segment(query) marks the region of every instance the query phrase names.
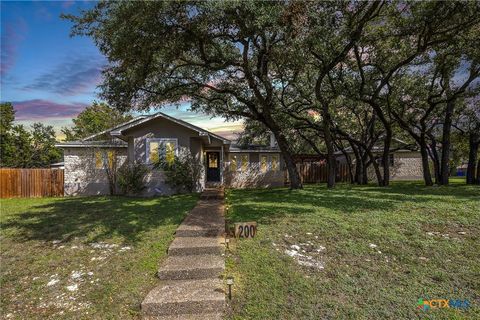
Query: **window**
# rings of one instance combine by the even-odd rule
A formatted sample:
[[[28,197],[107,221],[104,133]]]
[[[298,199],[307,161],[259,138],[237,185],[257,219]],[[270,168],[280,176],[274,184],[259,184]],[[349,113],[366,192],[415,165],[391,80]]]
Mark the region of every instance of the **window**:
[[[231,154],[229,155],[230,163],[230,171],[247,171],[249,163],[249,155],[247,154]]]
[[[103,157],[101,152],[100,151],[96,151],[95,154],[95,168],[98,169],[103,169]]]
[[[267,155],[260,155],[260,168],[261,172],[266,172],[268,169],[268,159]]]
[[[116,159],[115,154],[116,156],[115,151],[112,150],[107,152],[108,166],[110,169],[114,167],[115,163],[114,162]]]
[[[218,157],[217,153],[207,153],[208,155],[208,168],[218,168]]]
[[[159,146],[159,142],[155,141],[151,141],[149,144],[149,163],[154,163],[158,162],[159,158],[159,154],[158,152]]]
[[[95,152],[95,168],[98,169],[104,169],[104,166],[107,162],[109,169],[113,168],[115,159],[116,158],[116,154],[115,150],[111,150],[107,151],[107,152],[99,150]]]
[[[237,169],[237,155],[234,155],[230,154],[230,171],[236,171]]]
[[[279,155],[275,154],[268,155],[264,154],[260,154],[260,168],[261,172],[265,172],[269,170],[274,171],[278,171],[280,166],[279,163]]]
[[[248,154],[242,154],[241,157],[241,170],[245,172],[246,170],[247,172],[248,166],[249,158]]]
[[[147,150],[147,163],[155,163],[159,161],[162,155],[167,163],[172,164],[175,158],[176,153],[177,149],[177,139],[171,138],[152,138],[147,140],[146,146]]]
[[[271,155],[271,170],[274,171],[278,171],[279,169],[279,155]]]

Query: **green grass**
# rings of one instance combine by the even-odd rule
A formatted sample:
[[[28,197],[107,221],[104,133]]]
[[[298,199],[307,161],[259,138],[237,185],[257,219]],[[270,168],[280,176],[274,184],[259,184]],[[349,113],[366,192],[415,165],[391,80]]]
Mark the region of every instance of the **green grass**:
[[[166,250],[176,228],[196,202],[198,195],[181,195],[148,199],[114,197],[18,199],[0,200],[1,216],[1,313],[4,317],[16,319],[43,319],[47,318],[64,319],[122,319],[139,318],[140,302],[156,282],[155,274],[159,263],[166,255]]]
[[[229,190],[227,196],[229,207],[227,218],[230,223],[242,221],[258,221],[257,238],[240,240],[233,244],[227,260],[227,274],[235,277],[233,299],[229,307],[228,317],[232,319],[413,319],[417,318],[440,319],[479,319],[480,313],[480,187],[466,186],[459,180],[447,187],[424,187],[420,182],[397,182],[388,187],[339,185],[335,190],[329,190],[323,185],[310,185],[301,190],[289,190],[285,188],[266,190]],[[425,311],[416,310],[418,298],[429,299],[468,299],[472,307],[466,310],[440,309]],[[308,252],[302,253],[325,265],[323,269],[302,266],[284,252],[297,244]],[[319,252],[314,249],[326,247]]]

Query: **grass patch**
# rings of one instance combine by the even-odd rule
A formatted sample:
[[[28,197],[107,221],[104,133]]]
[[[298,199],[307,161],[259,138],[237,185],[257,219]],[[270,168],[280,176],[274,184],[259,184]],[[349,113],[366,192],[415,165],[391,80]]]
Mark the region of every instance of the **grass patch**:
[[[420,182],[395,182],[389,187],[339,185],[335,190],[329,190],[323,185],[310,185],[301,190],[289,190],[285,188],[265,190],[228,190],[227,197],[229,207],[227,218],[230,223],[256,220],[259,224],[257,236],[254,240],[241,240],[233,244],[227,263],[226,273],[235,277],[234,295],[228,316],[232,319],[409,319],[417,318],[442,319],[477,319],[480,312],[480,188],[476,186],[464,186],[459,179],[447,187],[424,187]],[[468,299],[471,307],[465,310],[443,309],[424,311],[416,310],[418,298],[429,299]],[[288,256],[296,248],[305,261],[318,262],[323,268],[300,265],[298,256]]]
[[[160,260],[166,257],[166,250],[173,237],[174,230],[197,201],[197,195],[179,195],[146,199],[118,197],[56,198],[30,199],[4,199],[0,200],[1,216],[1,309],[2,315],[12,319],[61,318],[65,319],[82,318],[123,319],[138,318],[141,301],[157,281],[155,275]]]

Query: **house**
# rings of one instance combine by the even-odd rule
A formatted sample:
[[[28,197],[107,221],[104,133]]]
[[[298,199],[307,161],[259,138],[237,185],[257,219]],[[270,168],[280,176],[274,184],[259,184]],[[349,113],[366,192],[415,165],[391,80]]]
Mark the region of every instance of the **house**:
[[[142,195],[147,196],[170,194],[174,192],[166,183],[162,170],[153,168],[154,161],[161,155],[174,158],[180,150],[187,150],[201,162],[204,168],[202,177],[198,184],[200,190],[208,186],[246,187],[282,186],[284,182],[283,160],[280,152],[274,140],[267,146],[240,147],[232,144],[230,140],[171,116],[159,112],[149,116],[142,116],[79,141],[73,141],[56,144],[64,150],[65,195],[100,195],[109,193],[108,172],[110,165],[114,163],[118,167],[127,163],[143,163],[150,168],[146,181],[146,189]]]
[[[419,151],[417,151],[405,142],[399,139],[393,138],[392,150],[390,154],[388,164],[390,167],[390,180],[419,180],[423,179],[423,171],[421,155]],[[375,156],[380,167],[383,167],[382,158],[383,146],[375,146],[371,149],[374,156]],[[369,166],[367,173],[369,180],[375,180],[376,178],[373,166]],[[340,151],[336,153],[338,163],[346,163],[346,158]],[[355,164],[355,158],[352,150],[349,146],[345,150]]]

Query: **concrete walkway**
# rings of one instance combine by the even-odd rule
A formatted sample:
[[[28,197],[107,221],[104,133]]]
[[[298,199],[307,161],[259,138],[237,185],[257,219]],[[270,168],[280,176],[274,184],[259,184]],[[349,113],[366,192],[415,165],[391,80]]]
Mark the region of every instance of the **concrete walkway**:
[[[142,303],[142,311],[143,319],[186,320],[194,319],[211,320],[222,319],[225,302],[225,295],[221,276],[225,268],[224,255],[224,234],[225,230],[224,207],[224,192],[220,189],[207,189],[201,194],[201,199],[177,229],[174,240],[168,250],[168,257],[158,271],[158,276],[162,281],[158,286],[151,290]]]

